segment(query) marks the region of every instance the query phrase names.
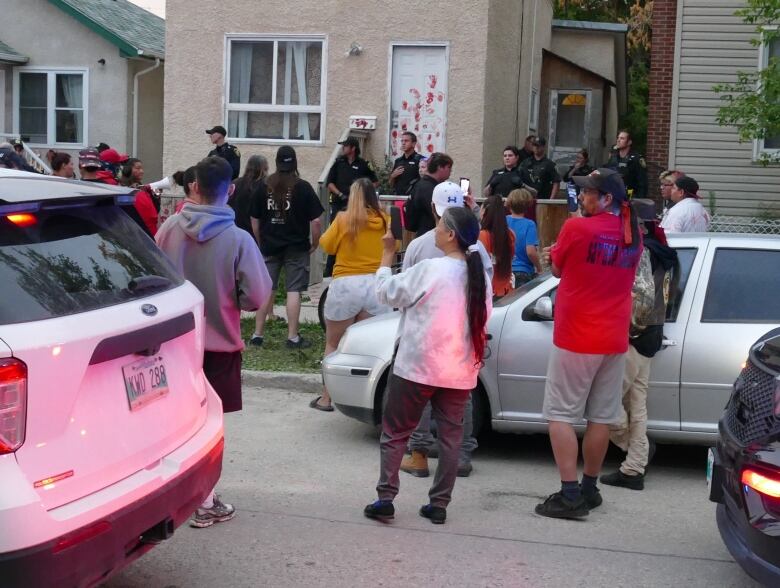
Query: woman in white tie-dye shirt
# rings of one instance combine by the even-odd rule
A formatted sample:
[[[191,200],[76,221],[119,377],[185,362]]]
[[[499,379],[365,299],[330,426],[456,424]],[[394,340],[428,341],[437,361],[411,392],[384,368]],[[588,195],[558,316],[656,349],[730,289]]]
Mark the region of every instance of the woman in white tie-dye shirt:
[[[399,469],[410,435],[417,425],[427,402],[431,402],[433,415],[438,424],[439,458],[434,481],[429,493],[430,502],[420,509],[420,515],[440,524],[444,522],[457,472],[460,443],[462,438],[464,408],[470,392],[476,385],[486,342],[485,325],[492,309],[492,292],[476,245],[480,228],[476,217],[466,208],[454,207],[446,209],[435,230],[436,246],[445,253],[444,257],[424,260],[401,274],[392,275],[390,268],[395,255],[395,241],[389,231],[385,236],[383,261],[376,275],[376,292],[380,302],[401,309],[400,340],[382,423],[380,480],[377,486],[378,500],[365,508],[364,513],[368,518],[389,519],[394,517],[393,500],[399,489]]]

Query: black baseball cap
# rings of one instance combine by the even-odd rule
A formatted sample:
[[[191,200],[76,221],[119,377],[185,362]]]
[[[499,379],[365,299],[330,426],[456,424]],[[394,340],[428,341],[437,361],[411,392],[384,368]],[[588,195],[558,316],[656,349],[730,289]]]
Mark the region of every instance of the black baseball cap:
[[[225,128],[221,125],[217,125],[210,129],[207,129],[205,132],[210,135],[214,133],[219,133],[226,137],[227,136],[227,132]]]
[[[278,150],[276,156],[276,167],[278,171],[287,172],[295,171],[297,168],[297,158],[295,150],[290,146],[281,146]]]
[[[358,148],[359,148],[359,142],[357,138],[353,136],[349,136],[343,141],[341,141],[337,142],[341,145],[352,146]]]
[[[536,137],[532,140],[532,144],[536,146],[546,146],[547,144],[546,139],[543,137]]]
[[[606,168],[600,168],[586,176],[577,176],[571,177],[575,184],[581,188],[590,189],[595,189],[602,193],[610,193],[616,201],[624,202],[627,198],[627,194],[625,186],[621,176],[617,171]]]

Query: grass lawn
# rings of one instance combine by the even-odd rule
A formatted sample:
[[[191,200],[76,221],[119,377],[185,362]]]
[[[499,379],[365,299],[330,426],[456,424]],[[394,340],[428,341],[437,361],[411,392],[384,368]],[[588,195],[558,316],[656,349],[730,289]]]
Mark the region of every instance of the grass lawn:
[[[316,373],[320,372],[320,364],[324,351],[324,332],[318,323],[301,323],[300,328],[301,336],[312,343],[311,347],[304,349],[290,349],[286,347],[287,325],[278,321],[271,321],[266,326],[263,347],[256,347],[248,344],[243,354],[243,369],[251,370],[293,372]],[[242,338],[248,342],[254,332],[255,320],[251,318],[241,320]]]

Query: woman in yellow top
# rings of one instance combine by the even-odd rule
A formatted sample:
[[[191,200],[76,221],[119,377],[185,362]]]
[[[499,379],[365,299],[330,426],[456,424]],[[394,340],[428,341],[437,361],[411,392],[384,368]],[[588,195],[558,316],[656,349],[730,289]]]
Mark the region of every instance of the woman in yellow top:
[[[383,250],[382,237],[387,231],[390,217],[381,210],[376,192],[370,179],[361,178],[352,183],[346,211],[340,212],[320,239],[320,246],[327,254],[336,256],[332,282],[330,283],[324,309],[326,328],[325,356],[334,352],[347,328],[356,322],[389,311],[389,307],[379,303],[375,293],[375,274],[381,262]],[[328,392],[324,387],[322,396],[314,399],[309,405],[313,408],[329,412],[333,410]]]

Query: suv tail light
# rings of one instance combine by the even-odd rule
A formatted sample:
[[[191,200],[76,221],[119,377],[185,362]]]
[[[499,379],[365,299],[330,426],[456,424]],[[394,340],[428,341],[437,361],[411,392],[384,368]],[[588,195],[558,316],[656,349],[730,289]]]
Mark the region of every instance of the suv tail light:
[[[780,498],[780,472],[776,473],[772,475],[767,472],[760,472],[749,468],[742,471],[741,483],[751,488],[760,494],[774,498]]]
[[[0,455],[14,452],[24,443],[26,424],[27,382],[27,366],[22,362],[13,358],[0,359]]]

